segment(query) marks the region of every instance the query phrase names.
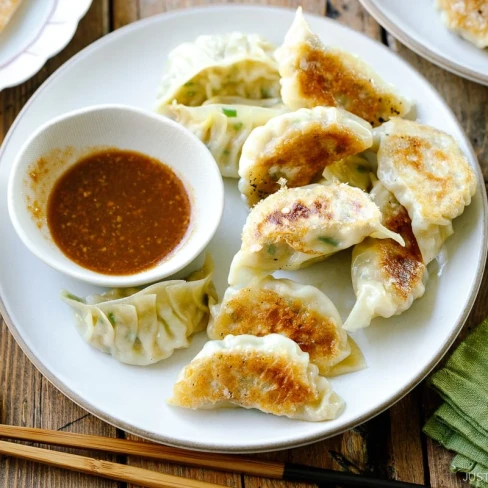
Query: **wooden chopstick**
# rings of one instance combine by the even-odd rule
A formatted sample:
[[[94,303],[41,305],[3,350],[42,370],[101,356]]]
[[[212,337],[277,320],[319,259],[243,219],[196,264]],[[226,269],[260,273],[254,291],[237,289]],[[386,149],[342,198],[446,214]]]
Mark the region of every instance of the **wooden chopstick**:
[[[392,480],[384,480],[371,478],[346,472],[342,472],[296,464],[260,460],[234,455],[217,454],[201,452],[194,452],[153,443],[88,435],[34,428],[0,425],[0,436],[20,440],[25,440],[67,447],[88,449],[137,456],[224,471],[297,482],[308,482],[322,485],[326,483],[368,488],[418,488],[427,486]]]
[[[251,475],[282,479],[284,468],[283,463],[264,461],[232,455],[216,454],[183,450],[154,443],[104,437],[34,428],[0,425],[0,437],[29,441],[66,447],[79,448],[136,456],[188,465],[196,466],[228,472],[240,472]]]
[[[221,488],[221,485],[184,478],[135,467],[62,452],[54,451],[0,440],[0,453],[3,454],[62,468],[87,474],[124,482],[132,482],[138,485],[151,488]]]

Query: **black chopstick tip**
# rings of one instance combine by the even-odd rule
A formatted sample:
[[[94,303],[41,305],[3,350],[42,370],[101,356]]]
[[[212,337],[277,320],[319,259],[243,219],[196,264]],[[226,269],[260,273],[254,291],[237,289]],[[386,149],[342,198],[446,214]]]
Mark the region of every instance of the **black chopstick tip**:
[[[283,480],[295,482],[306,482],[316,484],[322,487],[339,485],[344,486],[353,486],[356,488],[431,488],[429,486],[416,484],[393,480],[385,480],[372,478],[347,472],[342,472],[321,468],[311,467],[303,465],[288,463],[284,463]]]

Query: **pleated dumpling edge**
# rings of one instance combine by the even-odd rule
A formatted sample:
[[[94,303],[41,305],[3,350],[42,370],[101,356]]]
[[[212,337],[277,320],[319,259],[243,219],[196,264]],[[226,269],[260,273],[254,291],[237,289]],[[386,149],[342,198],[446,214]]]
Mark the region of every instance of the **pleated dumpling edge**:
[[[77,330],[87,343],[102,352],[110,354],[119,361],[127,364],[143,366],[158,362],[172,355],[175,349],[188,347],[190,336],[205,329],[208,323],[210,308],[218,299],[212,279],[214,263],[208,254],[204,266],[184,280],[163,281],[138,290],[132,289],[114,289],[103,295],[94,295],[85,300],[79,298],[66,291],[62,292],[61,297],[74,311]]]

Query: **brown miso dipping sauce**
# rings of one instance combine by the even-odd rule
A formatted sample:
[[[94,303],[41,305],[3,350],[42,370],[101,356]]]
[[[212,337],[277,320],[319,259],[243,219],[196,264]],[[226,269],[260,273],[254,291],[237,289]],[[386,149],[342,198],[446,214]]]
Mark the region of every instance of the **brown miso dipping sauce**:
[[[190,224],[191,208],[189,197],[182,182],[169,167],[159,161],[137,152],[109,149],[88,156],[75,164],[57,180],[49,197],[47,209],[47,221],[53,240],[66,256],[84,268],[108,275],[130,275],[153,267],[176,248],[186,233]]]

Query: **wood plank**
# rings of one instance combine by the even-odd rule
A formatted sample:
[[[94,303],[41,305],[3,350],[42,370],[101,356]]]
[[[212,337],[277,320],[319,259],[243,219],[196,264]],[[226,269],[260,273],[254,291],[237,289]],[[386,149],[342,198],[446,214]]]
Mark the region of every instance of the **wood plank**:
[[[137,20],[141,18],[139,14],[139,4],[138,0],[112,0],[112,18],[111,20],[114,31],[115,30]]]
[[[5,385],[0,396],[1,405],[0,416],[1,423],[13,425],[24,425],[110,436],[115,436],[115,429],[88,414],[51,386],[34,367],[23,353],[7,329],[3,321],[0,331],[0,357],[5,358],[0,364],[0,384]],[[92,477],[50,468],[25,461],[5,457],[0,460],[0,486],[29,488],[35,486],[41,488],[69,487],[78,488],[106,488],[118,486],[116,482],[100,481]],[[101,456],[105,459],[114,460],[115,456]]]
[[[2,387],[0,395],[0,422],[13,425],[25,425],[110,436],[116,436],[116,429],[88,414],[55,389],[34,367],[20,349],[2,321],[0,329],[0,355],[3,359],[0,363],[0,383]],[[0,142],[27,100],[46,78],[68,59],[89,44],[108,32],[108,0],[94,2],[86,16],[81,22],[73,39],[63,51],[48,62],[33,78],[19,86],[4,90],[0,95]],[[101,488],[118,487],[119,483],[79,474],[10,458],[1,458],[0,463],[0,486],[12,488],[30,487],[49,488]],[[100,456],[100,458],[115,461],[115,456]],[[80,451],[75,451],[86,455],[90,453]]]
[[[36,425],[40,415],[42,377],[28,360],[7,330],[6,326],[3,322],[0,331],[0,356],[3,360],[0,364],[0,384],[4,386],[1,391],[1,404],[0,419],[2,423],[18,425]],[[33,486],[37,475],[37,471],[32,464],[6,458],[0,458],[0,486],[24,487]]]
[[[388,465],[389,477],[394,479],[423,484],[427,482],[424,467],[424,456],[421,430],[425,419],[421,413],[422,408],[421,399],[422,387],[418,387],[392,407],[390,410],[390,432],[389,453],[390,457]]]
[[[333,19],[342,24],[355,30],[363,33],[369,37],[377,40],[381,40],[382,30],[378,23],[368,14],[362,6],[359,1],[351,0],[329,0],[327,3],[327,17]]]

